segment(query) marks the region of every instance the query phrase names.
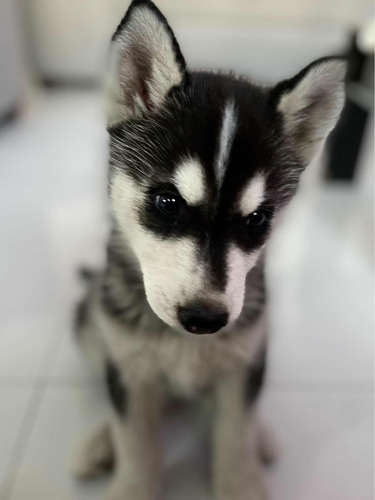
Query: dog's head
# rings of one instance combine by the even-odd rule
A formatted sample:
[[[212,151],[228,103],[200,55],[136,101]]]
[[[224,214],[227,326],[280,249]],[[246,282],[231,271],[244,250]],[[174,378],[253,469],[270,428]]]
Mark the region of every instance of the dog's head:
[[[317,61],[301,71],[298,75],[271,88],[261,87],[236,76],[189,71],[173,33],[163,16],[149,0],[134,0],[113,37],[112,48],[112,66],[108,88],[109,108],[109,130],[111,138],[110,169],[110,194],[116,222],[135,255],[141,269],[148,301],[155,313],[169,325],[184,328],[193,333],[212,333],[238,318],[243,306],[246,274],[255,266],[270,232],[275,214],[294,195],[300,174],[337,122],[344,102],[343,84],[345,65],[340,59],[328,58]]]

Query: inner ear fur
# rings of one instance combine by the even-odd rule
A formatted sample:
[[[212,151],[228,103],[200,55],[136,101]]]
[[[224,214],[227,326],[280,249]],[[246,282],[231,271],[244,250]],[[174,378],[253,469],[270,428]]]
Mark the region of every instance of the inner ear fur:
[[[115,123],[143,113],[162,105],[163,101],[172,88],[182,84],[187,74],[186,64],[175,36],[166,19],[150,0],[134,0],[125,15],[112,38],[110,60],[109,77],[107,85],[108,109],[108,121],[110,126]]]
[[[316,60],[291,79],[282,82],[275,86],[271,93],[272,102],[276,112],[280,114],[282,118],[284,133],[290,138],[297,153],[306,165],[311,161],[314,155],[324,142],[330,131],[335,127],[344,105],[345,100],[344,81],[347,67],[345,59],[333,57]]]

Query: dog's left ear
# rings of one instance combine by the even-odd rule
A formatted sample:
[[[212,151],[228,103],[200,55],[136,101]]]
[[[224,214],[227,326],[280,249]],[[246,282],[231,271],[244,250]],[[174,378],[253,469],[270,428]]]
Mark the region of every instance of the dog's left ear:
[[[309,163],[330,132],[335,126],[341,113],[345,101],[344,86],[344,80],[346,72],[346,62],[339,58],[326,58],[313,62],[293,78],[278,84],[271,90],[271,97],[273,105],[282,117],[284,133],[291,138],[293,145],[296,149],[297,153],[306,166]]]
[[[133,0],[125,16],[118,27],[112,39],[110,63],[111,67],[107,88],[108,106],[108,121],[110,126],[116,123],[141,114],[160,106],[171,89],[182,84],[186,75],[186,64],[174,35],[165,18],[150,0]]]

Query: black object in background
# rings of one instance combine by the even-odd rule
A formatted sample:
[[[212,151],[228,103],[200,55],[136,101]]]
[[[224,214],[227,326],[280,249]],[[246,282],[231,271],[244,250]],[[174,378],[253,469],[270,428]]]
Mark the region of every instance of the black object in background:
[[[332,134],[328,143],[328,147],[327,178],[334,180],[352,180],[355,175],[356,168],[365,130],[369,115],[373,112],[373,84],[374,56],[365,54],[357,47],[357,36],[353,34],[348,57],[348,70],[346,84],[346,92],[347,100],[342,115],[336,128]]]

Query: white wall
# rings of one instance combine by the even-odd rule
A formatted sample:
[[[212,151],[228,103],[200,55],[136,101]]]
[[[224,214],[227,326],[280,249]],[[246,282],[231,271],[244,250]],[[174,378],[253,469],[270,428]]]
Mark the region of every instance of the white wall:
[[[254,21],[261,19],[284,19],[291,22],[298,21],[311,20],[344,24],[360,23],[373,12],[372,2],[368,0],[265,0],[258,1],[252,0],[154,0],[158,7],[163,11],[168,12],[168,16],[175,20],[179,16],[211,20],[223,19],[225,22]],[[126,0],[108,0],[107,4],[120,16],[130,2]]]
[[[372,16],[372,0],[286,0],[277,2],[273,0],[252,1],[246,0],[160,0],[156,3],[164,11],[176,32],[189,63],[195,67],[217,67],[234,69],[270,81],[287,76],[314,58],[342,50],[346,43],[348,31]],[[33,31],[35,62],[40,72],[46,76],[59,79],[98,79],[103,72],[109,39],[130,2],[122,0],[29,0],[31,8],[31,22]]]

